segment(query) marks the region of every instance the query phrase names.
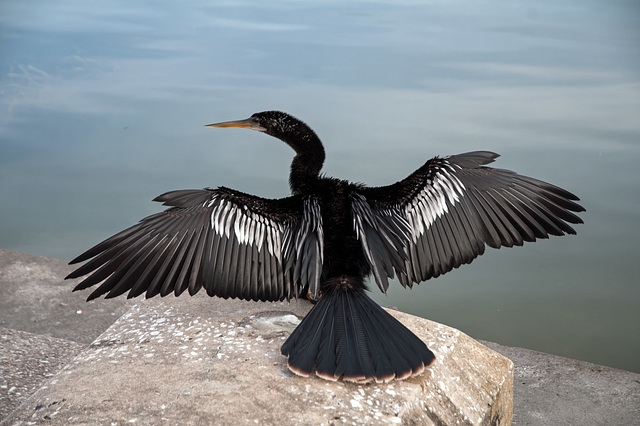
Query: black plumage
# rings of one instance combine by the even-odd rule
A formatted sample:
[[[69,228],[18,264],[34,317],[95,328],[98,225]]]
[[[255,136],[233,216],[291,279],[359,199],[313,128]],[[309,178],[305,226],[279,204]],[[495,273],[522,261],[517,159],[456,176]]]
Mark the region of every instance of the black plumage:
[[[576,234],[570,224],[583,223],[574,213],[584,211],[575,195],[553,185],[509,171],[487,167],[499,155],[480,151],[429,160],[407,178],[389,186],[369,187],[319,175],[326,154],[320,140],[308,126],[283,112],[269,111],[253,114],[249,119],[215,124],[211,127],[242,127],[264,132],[287,143],[296,151],[290,174],[291,197],[279,199],[265,199],[226,188],[172,191],[154,199],[169,207],[108,239],[75,258],[71,263],[86,262],[66,278],[74,278],[89,274],[74,290],[97,286],[88,299],[104,295],[108,299],[128,292],[128,297],[196,293],[203,287],[210,296],[266,301],[282,300],[303,295],[319,300],[281,348],[291,370],[303,376],[316,372],[322,378],[363,382],[401,379],[420,373],[436,359],[425,344],[366,295],[365,277],[372,274],[381,291],[387,291],[389,278],[396,276],[404,287],[444,274],[484,253],[484,247],[509,247],[553,235]]]

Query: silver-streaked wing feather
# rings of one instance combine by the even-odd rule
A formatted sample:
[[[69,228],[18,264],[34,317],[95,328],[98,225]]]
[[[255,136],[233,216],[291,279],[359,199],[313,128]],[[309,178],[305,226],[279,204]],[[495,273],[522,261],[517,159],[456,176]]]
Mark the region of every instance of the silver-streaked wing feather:
[[[128,292],[128,297],[180,294],[186,290],[193,295],[203,287],[209,295],[215,296],[267,301],[295,298],[304,288],[317,290],[322,269],[323,249],[322,219],[318,201],[312,198],[296,196],[272,200],[258,197],[225,188],[212,189],[171,191],[154,199],[171,208],[147,218],[97,245],[74,259],[71,263],[89,260],[67,277],[74,278],[89,274],[75,289],[84,289],[102,282],[88,298],[92,299],[104,294],[109,298]]]
[[[566,190],[539,180],[519,175],[512,171],[487,167],[498,155],[490,152],[478,151],[442,158],[433,158],[404,180],[386,187],[364,188],[353,196],[352,209],[354,227],[379,287],[385,292],[388,287],[387,278],[393,278],[394,269],[402,286],[409,286],[445,273],[463,264],[469,263],[484,252],[485,244],[495,248],[518,245],[551,235],[576,234],[570,224],[583,223],[573,212],[585,211],[577,202],[578,198]]]

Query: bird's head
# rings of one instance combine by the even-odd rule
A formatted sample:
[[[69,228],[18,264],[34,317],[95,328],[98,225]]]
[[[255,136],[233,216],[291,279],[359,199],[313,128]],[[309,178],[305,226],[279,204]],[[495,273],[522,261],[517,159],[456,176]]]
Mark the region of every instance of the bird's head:
[[[227,128],[246,128],[266,133],[281,140],[285,140],[287,135],[299,133],[302,128],[308,129],[308,126],[299,120],[283,112],[277,111],[262,111],[254,114],[247,119],[210,124],[206,127]]]
[[[229,128],[246,128],[266,133],[288,144],[297,153],[292,163],[292,175],[318,175],[322,167],[325,157],[324,149],[320,140],[314,132],[303,122],[283,112],[277,111],[266,111],[256,113],[247,119],[210,124],[206,127]],[[296,192],[298,187],[293,183],[297,178],[289,177],[292,191]]]

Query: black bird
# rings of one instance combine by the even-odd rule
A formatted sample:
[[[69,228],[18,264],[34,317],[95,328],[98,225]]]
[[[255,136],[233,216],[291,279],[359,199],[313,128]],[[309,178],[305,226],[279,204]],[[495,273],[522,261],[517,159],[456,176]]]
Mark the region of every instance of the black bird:
[[[207,125],[211,127],[239,127],[260,131],[284,141],[295,151],[289,180],[292,196],[280,199],[266,199],[226,188],[170,191],[154,199],[170,207],[111,237],[72,260],[71,264],[89,260],[66,278],[75,278],[92,273],[73,289],[86,289],[103,281],[87,299],[116,297],[128,292],[128,297],[180,294],[187,290],[192,295],[204,287],[208,295],[264,301],[278,301],[306,295],[319,300],[280,349],[292,371],[306,377],[314,371],[324,379],[360,382],[384,382],[419,374],[436,359],[424,343],[367,296],[364,278],[372,274],[379,288],[385,293],[395,272],[404,288],[438,276],[469,262],[484,252],[485,247],[509,247],[553,235],[576,234],[570,224],[583,223],[573,212],[585,211],[574,194],[550,184],[506,170],[485,167],[499,155],[482,151],[431,159],[406,178],[389,186],[370,187],[320,175],[325,156],[322,142],[306,124],[284,112],[268,111],[257,113],[247,119]]]

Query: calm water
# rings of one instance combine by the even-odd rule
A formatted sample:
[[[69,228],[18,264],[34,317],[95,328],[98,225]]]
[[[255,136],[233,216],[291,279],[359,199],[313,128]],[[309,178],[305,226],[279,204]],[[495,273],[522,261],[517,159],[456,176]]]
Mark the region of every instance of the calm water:
[[[0,4],[0,248],[67,259],[161,207],[149,200],[167,190],[222,185],[269,197],[285,196],[291,151],[284,144],[255,132],[203,128],[205,123],[246,117],[259,110],[282,109],[307,121],[324,140],[328,151],[325,173],[374,185],[388,184],[403,178],[430,157],[486,148],[503,154],[496,165],[547,180],[579,194],[587,210],[577,236],[557,238],[514,249],[492,250],[470,265],[408,291],[395,284],[386,296],[372,291],[378,302],[459,328],[474,337],[524,347],[640,372],[640,299],[638,246],[640,237],[640,9],[635,1],[355,2],[215,2],[33,0]]]

